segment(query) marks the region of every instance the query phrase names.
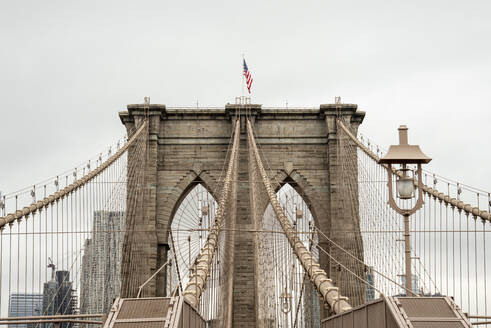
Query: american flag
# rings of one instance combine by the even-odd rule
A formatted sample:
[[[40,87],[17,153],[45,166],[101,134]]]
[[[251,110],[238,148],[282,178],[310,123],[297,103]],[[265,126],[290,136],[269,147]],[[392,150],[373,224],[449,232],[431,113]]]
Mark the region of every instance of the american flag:
[[[250,73],[247,66],[245,59],[243,61],[243,73],[246,79],[246,84],[249,94],[251,93],[251,88],[253,81],[252,75]]]

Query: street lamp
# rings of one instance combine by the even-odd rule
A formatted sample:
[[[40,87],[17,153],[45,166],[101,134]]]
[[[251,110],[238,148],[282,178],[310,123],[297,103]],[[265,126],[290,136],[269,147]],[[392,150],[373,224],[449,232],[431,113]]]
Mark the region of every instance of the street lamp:
[[[396,212],[404,216],[405,265],[405,283],[408,296],[412,296],[411,254],[410,253],[410,240],[409,217],[423,206],[422,190],[422,172],[421,165],[429,163],[431,159],[423,153],[418,145],[409,145],[408,142],[407,126],[401,125],[399,128],[399,145],[391,145],[386,155],[377,162],[380,164],[385,164],[388,174],[389,204]],[[409,200],[416,197],[415,191],[417,188],[417,199],[412,208],[401,208],[394,199],[392,178],[394,174],[396,177],[396,188],[397,198],[403,200]],[[407,166],[411,164],[417,165],[416,172]],[[404,204],[412,204],[412,202],[401,202]],[[393,169],[391,165],[395,165],[398,167]]]
[[[292,296],[287,290],[285,286],[285,291],[280,295],[281,311],[286,314],[290,312],[292,308]]]

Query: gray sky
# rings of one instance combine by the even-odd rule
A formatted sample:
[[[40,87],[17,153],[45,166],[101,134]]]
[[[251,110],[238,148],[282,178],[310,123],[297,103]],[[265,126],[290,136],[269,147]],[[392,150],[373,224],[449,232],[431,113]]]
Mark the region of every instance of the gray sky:
[[[130,103],[140,103],[147,94],[156,103],[179,106],[222,106],[241,93],[241,57],[244,52],[254,79],[252,102],[272,106],[282,106],[287,100],[290,106],[315,106],[333,101],[335,96],[341,96],[344,102],[356,103],[368,113],[361,131],[384,147],[397,141],[397,125],[406,123],[410,128],[410,142],[421,144],[423,150],[434,159],[429,169],[476,187],[491,190],[489,136],[491,88],[491,2],[486,0],[454,1],[427,0],[401,1],[208,1],[3,1],[0,5],[0,98],[2,104],[0,122],[0,191],[12,191],[54,175],[84,161],[125,133],[116,113]]]

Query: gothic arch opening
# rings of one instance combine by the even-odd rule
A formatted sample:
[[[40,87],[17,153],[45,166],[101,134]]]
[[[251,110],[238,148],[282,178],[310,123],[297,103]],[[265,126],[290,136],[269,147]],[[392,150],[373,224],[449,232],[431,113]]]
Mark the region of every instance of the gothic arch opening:
[[[288,186],[283,191],[292,189],[296,192],[290,195],[292,198],[294,194],[296,198],[304,202],[305,207],[310,213],[316,226],[321,227],[319,220],[320,218],[316,211],[325,212],[329,212],[327,205],[319,202],[315,202],[315,199],[311,199],[308,195],[313,196],[302,187],[307,187],[306,182],[302,176],[295,171],[290,175],[285,175],[284,179],[280,180],[279,179],[280,183],[276,185],[275,190],[277,194],[286,186]],[[264,212],[267,211],[265,207]]]
[[[172,216],[168,238],[169,244],[171,251],[175,251],[175,258],[177,258],[177,265],[181,278],[181,282],[184,286],[188,279],[187,275],[183,275],[196,258],[200,249],[204,244],[208,235],[208,228],[213,224],[216,209],[218,205],[216,201],[203,184],[198,182],[192,186],[183,194],[182,198]],[[174,290],[178,285],[178,276],[171,276],[172,279],[168,279],[169,291]]]
[[[259,320],[271,327],[318,327],[320,322],[320,310],[319,297],[314,287],[310,282],[302,266],[296,257],[284,234],[271,205],[268,204],[258,228],[264,232],[258,234],[257,243],[258,265],[257,271],[258,277],[258,287],[257,291],[259,306]],[[296,230],[300,239],[308,249],[312,251],[317,261],[320,256],[317,248],[318,236],[314,226],[314,218],[306,202],[290,183],[286,183],[275,193],[285,213]]]
[[[215,220],[215,216],[218,206],[217,201],[203,183],[199,181],[196,181],[190,185],[177,203],[171,219],[168,240],[170,251],[168,258],[172,260],[172,265],[167,272],[167,295],[180,294],[187,284],[189,280],[189,269],[194,263],[201,249],[204,245],[208,237],[209,230]],[[201,298],[206,301],[200,303],[199,313],[207,320],[212,320],[216,318],[218,311],[218,305],[217,300],[218,296],[219,274],[219,256],[215,256],[207,286]],[[216,253],[219,254],[220,250]]]

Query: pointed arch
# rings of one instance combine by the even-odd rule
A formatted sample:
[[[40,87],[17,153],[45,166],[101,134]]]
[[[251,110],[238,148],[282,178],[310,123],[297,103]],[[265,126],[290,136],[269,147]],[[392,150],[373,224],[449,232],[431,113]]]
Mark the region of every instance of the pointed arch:
[[[329,199],[321,199],[318,192],[309,184],[307,179],[296,169],[292,170],[289,175],[284,169],[277,171],[273,178],[270,180],[276,193],[286,184],[290,184],[305,202],[314,219],[316,226],[320,228],[322,232],[328,234],[330,227],[330,210]],[[264,214],[269,203],[268,201],[262,208],[262,213]]]
[[[175,214],[182,202],[193,188],[198,184],[202,184],[207,191],[212,195],[214,199],[218,199],[217,179],[206,171],[199,171],[198,173],[193,170],[189,170],[184,175],[180,176],[174,173],[168,179],[172,179],[175,181],[173,186],[167,182],[162,185],[171,185],[172,187],[159,188],[157,195],[158,199],[158,209],[157,207],[158,214],[157,231],[159,244],[168,244],[168,234]],[[166,179],[167,177],[163,175],[162,180]]]
[[[173,257],[177,263],[176,268],[166,278],[168,287],[177,286],[179,278],[184,286],[189,275],[187,270],[196,258],[199,252],[204,245],[208,237],[208,232],[215,220],[215,215],[218,205],[215,197],[211,194],[209,186],[198,176],[193,179],[188,178],[182,185],[183,189],[180,196],[175,203],[168,222],[167,239],[169,247],[175,253]],[[180,272],[175,270],[180,267]]]
[[[168,230],[172,226],[172,222],[177,211],[181,205],[184,200],[194,188],[198,185],[202,185],[211,195],[217,201],[217,197],[216,195],[218,191],[214,188],[216,184],[214,180],[210,176],[203,171],[199,176],[193,171],[191,171],[186,178],[180,181],[176,188],[181,191],[179,196],[174,203],[169,217],[168,224]]]
[[[267,309],[260,312],[260,316],[266,318],[272,317],[281,322],[283,307],[292,307],[292,299],[295,310],[291,313],[295,321],[309,320],[320,314],[319,296],[315,294],[315,288],[308,279],[304,267],[295,255],[294,251],[285,235],[275,233],[283,229],[270,203],[268,204],[259,226],[263,230],[263,234],[257,238],[258,276],[261,281],[261,285],[268,287],[258,291],[258,299],[261,304],[265,304]],[[277,198],[290,223],[298,233],[297,237],[312,254],[315,260],[319,261],[319,235],[312,225],[315,218],[309,207],[305,198],[298,192],[299,188],[298,183],[290,176],[280,172],[276,177],[283,176],[283,181],[277,180],[275,188]]]

